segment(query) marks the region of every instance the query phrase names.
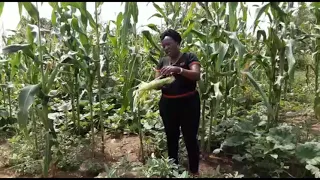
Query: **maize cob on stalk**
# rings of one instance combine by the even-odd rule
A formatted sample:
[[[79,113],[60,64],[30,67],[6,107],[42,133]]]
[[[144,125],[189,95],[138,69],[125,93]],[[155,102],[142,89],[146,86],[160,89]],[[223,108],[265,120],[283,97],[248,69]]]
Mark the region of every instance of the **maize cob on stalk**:
[[[144,101],[147,96],[147,92],[151,90],[156,89],[162,86],[167,84],[171,84],[175,79],[174,76],[170,76],[162,79],[155,79],[149,82],[150,83],[142,82],[137,86],[135,87],[139,87],[133,93],[134,98],[133,105],[133,111],[136,111],[137,108],[140,103]]]

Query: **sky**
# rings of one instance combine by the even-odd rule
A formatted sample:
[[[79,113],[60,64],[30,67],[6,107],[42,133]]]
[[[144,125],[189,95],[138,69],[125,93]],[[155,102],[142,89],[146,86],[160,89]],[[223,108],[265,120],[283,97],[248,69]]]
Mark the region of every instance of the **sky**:
[[[17,2],[5,2],[4,8],[0,20],[0,34],[2,34],[3,29],[16,29],[20,19],[19,15],[18,6]],[[139,14],[137,26],[139,32],[143,29],[149,29],[143,26],[151,23],[159,25],[163,22],[160,18],[156,17],[149,19],[153,14],[157,12],[151,3],[145,2],[138,2]],[[121,2],[105,2],[103,3],[100,17],[102,21],[115,20],[118,13],[124,11],[124,2],[121,6]],[[42,6],[40,2],[38,3],[39,9],[40,17],[51,19],[51,15],[52,9],[50,5],[45,1]],[[249,10],[248,21],[247,25],[252,26],[256,7],[252,6],[256,4],[261,6],[261,2],[247,2]],[[94,2],[87,2],[87,8],[90,13],[94,15]],[[267,23],[260,23],[263,27],[264,30],[267,26]],[[161,8],[164,2],[156,2]]]

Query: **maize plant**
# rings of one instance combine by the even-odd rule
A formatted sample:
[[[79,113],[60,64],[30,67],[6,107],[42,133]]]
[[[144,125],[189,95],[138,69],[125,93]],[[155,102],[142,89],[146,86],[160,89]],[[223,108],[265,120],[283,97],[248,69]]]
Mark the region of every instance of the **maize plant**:
[[[50,18],[46,19],[38,12],[43,3],[19,2],[17,7],[19,11],[20,22],[17,30],[11,30],[13,35],[3,35],[2,52],[0,56],[0,132],[9,127],[15,130],[16,135],[11,141],[24,138],[28,146],[20,146],[33,149],[39,154],[36,158],[43,158],[43,176],[48,177],[56,165],[68,164],[65,159],[74,157],[65,152],[76,139],[86,142],[84,136],[89,138],[87,148],[90,157],[99,157],[95,149],[100,145],[101,154],[105,155],[108,148],[109,135],[138,134],[140,146],[139,152],[144,164],[148,154],[154,153],[164,155],[165,133],[158,113],[157,90],[162,86],[173,82],[176,78],[170,77],[153,79],[153,69],[164,54],[160,42],[160,34],[166,29],[171,28],[176,30],[182,35],[181,52],[195,52],[201,64],[201,79],[198,83],[198,88],[201,99],[201,114],[199,134],[200,144],[202,152],[210,153],[214,147],[221,145],[219,152],[224,151],[232,155],[232,161],[239,161],[243,167],[257,168],[256,175],[265,176],[261,169],[270,168],[266,173],[271,176],[288,176],[307,177],[309,172],[318,178],[317,158],[319,151],[316,137],[310,136],[311,128],[305,133],[294,133],[291,126],[281,124],[282,118],[287,116],[286,111],[300,107],[301,101],[291,102],[293,92],[298,96],[312,96],[315,116],[320,119],[319,61],[320,53],[319,26],[320,18],[319,3],[298,3],[298,7],[288,2],[263,2],[252,15],[250,3],[241,2],[165,2],[161,5],[154,2],[148,4],[155,9],[141,33],[140,18],[144,13],[137,2],[123,2],[123,11],[118,13],[114,19],[106,21],[103,12],[108,3],[98,2],[48,2],[52,9]],[[303,85],[296,85],[296,77],[295,70],[306,71],[298,66],[308,61],[299,57],[300,52],[311,57],[312,61],[306,63],[307,84],[315,82],[314,92],[309,93]],[[306,22],[301,14],[295,15],[296,10],[306,9],[303,13],[314,16],[314,21]],[[18,128],[6,126],[6,120],[17,121]],[[0,2],[0,17],[6,5],[4,2]],[[33,154],[24,155],[22,148],[19,155],[33,159]],[[151,18],[159,18],[164,23],[156,24]],[[74,135],[78,138],[64,138],[66,134]],[[144,143],[156,148],[154,149],[145,148]],[[267,24],[263,29],[261,23],[268,20]],[[309,140],[313,142],[303,142],[303,138]],[[304,98],[308,107],[308,98]],[[229,150],[225,146],[234,147]],[[292,171],[292,163],[296,167]]]

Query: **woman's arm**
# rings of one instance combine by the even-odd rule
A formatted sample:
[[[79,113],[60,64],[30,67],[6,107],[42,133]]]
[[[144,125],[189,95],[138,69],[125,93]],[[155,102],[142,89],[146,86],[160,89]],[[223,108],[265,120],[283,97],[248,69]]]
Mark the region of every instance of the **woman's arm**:
[[[190,70],[186,69],[182,69],[181,75],[191,80],[197,81],[200,80],[200,65],[196,63],[195,63],[191,65],[190,66]],[[179,71],[178,74],[181,71],[179,67]]]
[[[165,75],[169,75],[173,73],[176,74],[180,74],[185,77],[191,80],[197,81],[200,80],[200,67],[199,63],[194,63],[190,64],[190,70],[181,68],[182,67],[172,66],[167,66],[161,69],[160,74]]]

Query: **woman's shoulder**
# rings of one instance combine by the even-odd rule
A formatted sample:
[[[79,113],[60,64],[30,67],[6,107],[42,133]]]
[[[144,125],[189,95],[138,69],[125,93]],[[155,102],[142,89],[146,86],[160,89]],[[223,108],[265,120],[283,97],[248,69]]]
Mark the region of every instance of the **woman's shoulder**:
[[[192,52],[185,52],[185,54],[184,52],[185,56],[188,61],[198,59],[196,54]]]

